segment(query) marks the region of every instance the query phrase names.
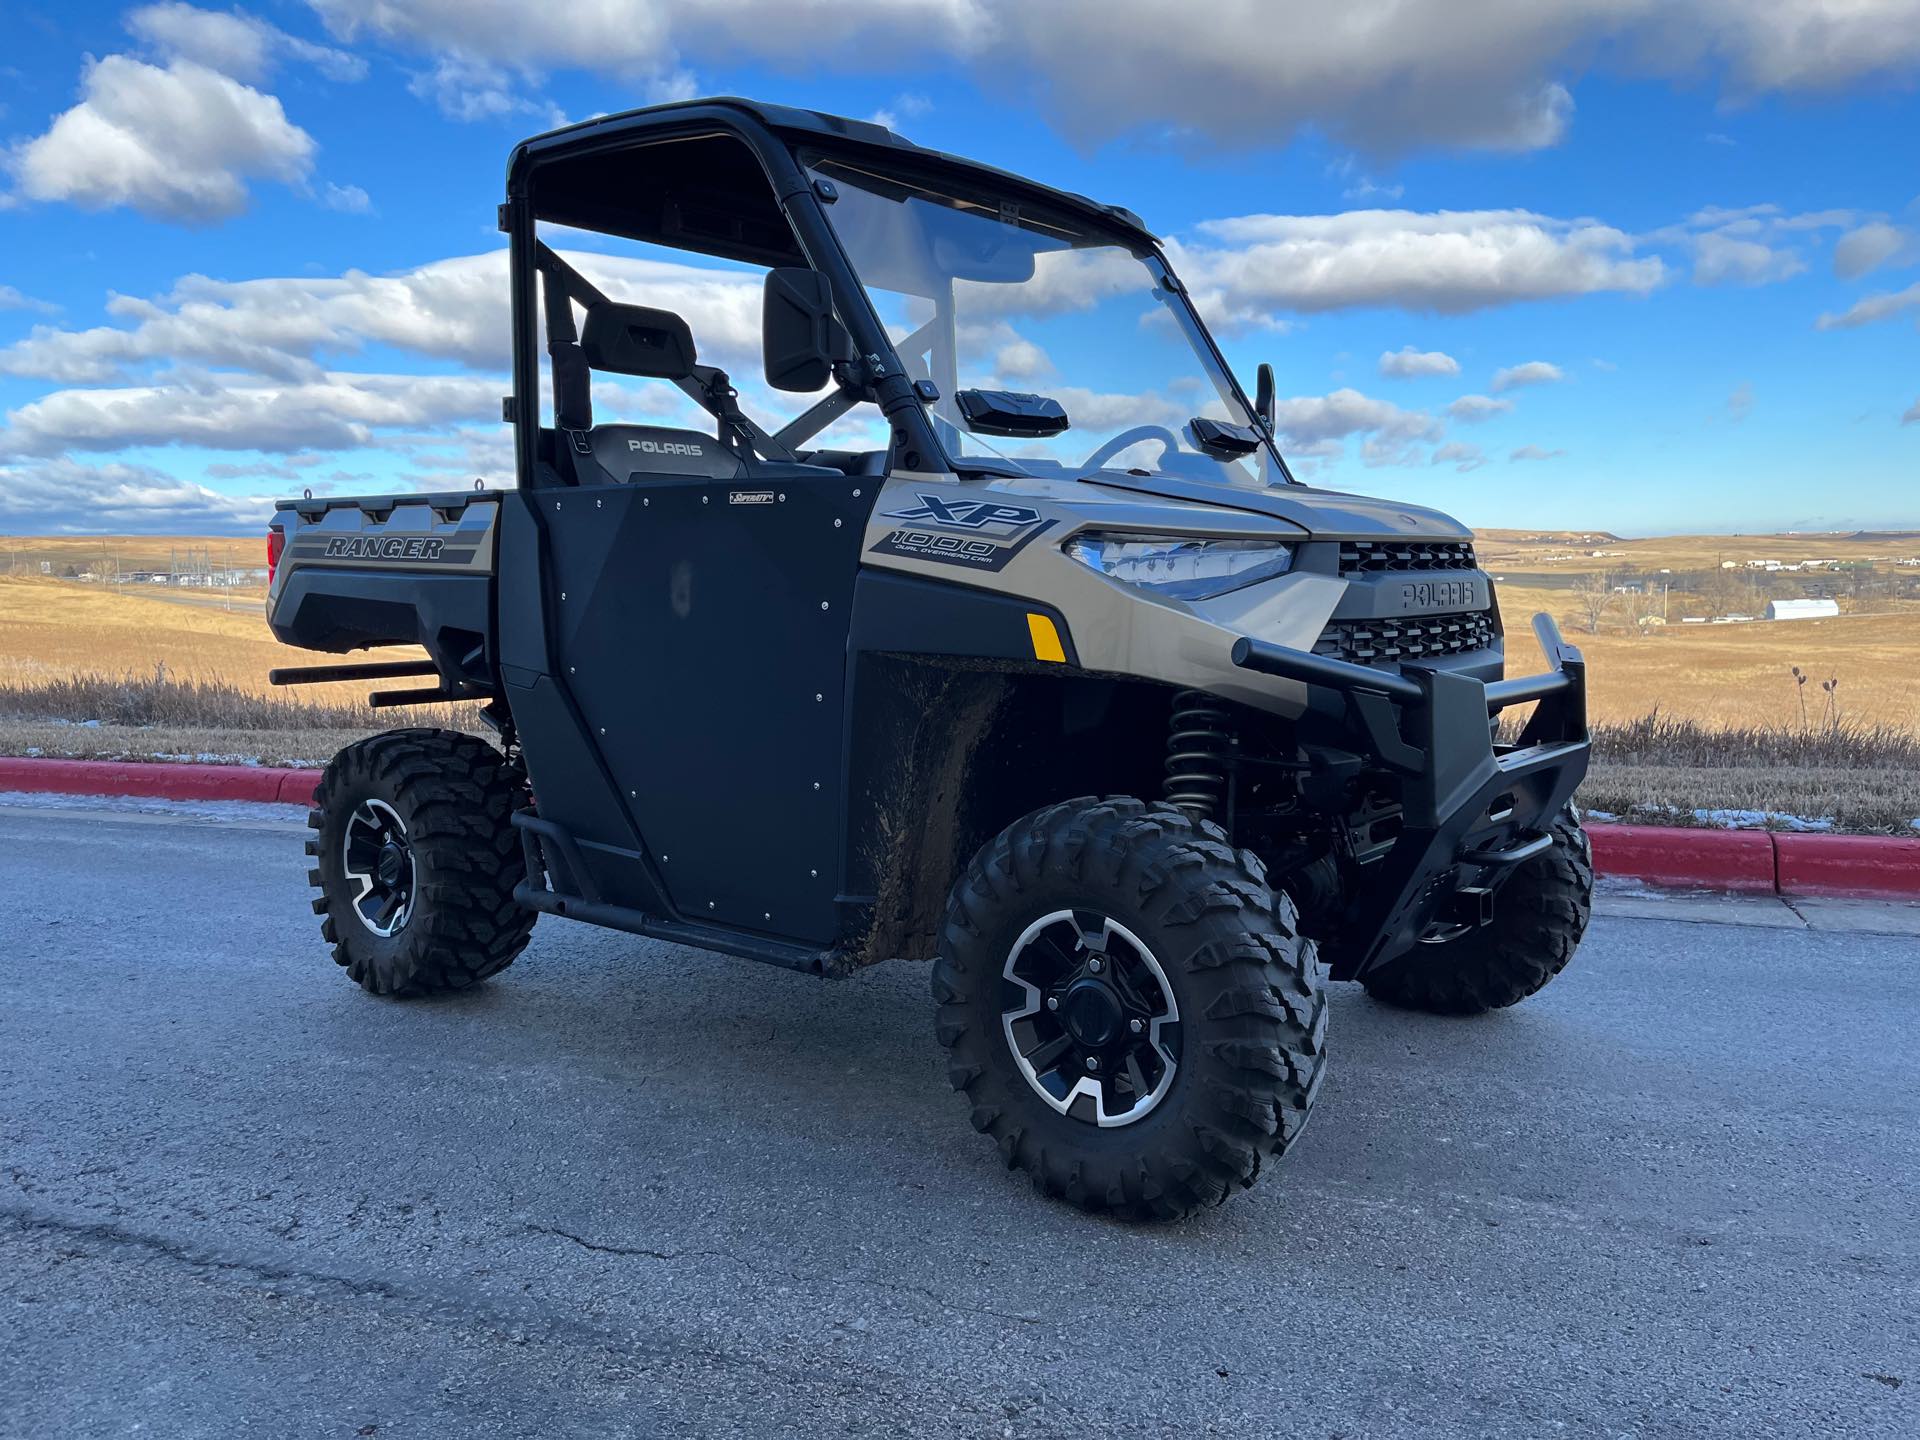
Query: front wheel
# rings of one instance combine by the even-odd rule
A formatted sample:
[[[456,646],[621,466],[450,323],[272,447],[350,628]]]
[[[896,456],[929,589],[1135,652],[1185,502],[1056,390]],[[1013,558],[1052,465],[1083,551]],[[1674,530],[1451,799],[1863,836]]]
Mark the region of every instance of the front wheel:
[[[1324,1071],[1326,1010],[1314,946],[1299,935],[1291,901],[1270,891],[1258,861],[1227,844],[1221,831],[1172,807],[1116,797],[1050,806],[1012,825],[977,856],[952,892],[933,977],[938,1036],[950,1055],[949,1080],[969,1100],[973,1126],[994,1138],[1009,1167],[1026,1170],[1041,1191],[1084,1208],[1135,1218],[1178,1218],[1252,1184],[1264,1161],[1289,1147],[1304,1126]]]
[[[1372,998],[1393,1006],[1439,1014],[1468,1015],[1511,1006],[1538,992],[1565,968],[1582,938],[1591,914],[1593,879],[1591,848],[1575,810],[1570,804],[1552,823],[1553,846],[1520,866],[1496,894],[1493,921],[1453,940],[1417,945],[1406,955],[1360,978]]]

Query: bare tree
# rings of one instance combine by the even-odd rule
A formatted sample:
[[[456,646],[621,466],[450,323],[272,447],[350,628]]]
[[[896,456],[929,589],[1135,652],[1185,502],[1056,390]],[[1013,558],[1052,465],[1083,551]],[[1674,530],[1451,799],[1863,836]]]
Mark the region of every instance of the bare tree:
[[[1612,576],[1609,572],[1600,571],[1579,575],[1573,587],[1579,614],[1586,633],[1597,635],[1601,621],[1615,599]]]
[[[1623,607],[1623,617],[1631,632],[1643,636],[1648,633],[1648,621],[1657,608],[1657,597],[1651,592],[1648,582],[1636,580],[1628,583],[1625,590],[1616,594]]]

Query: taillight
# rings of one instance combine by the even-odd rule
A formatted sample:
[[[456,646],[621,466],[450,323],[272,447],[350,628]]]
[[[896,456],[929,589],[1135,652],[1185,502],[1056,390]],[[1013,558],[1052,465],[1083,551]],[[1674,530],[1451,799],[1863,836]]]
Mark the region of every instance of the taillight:
[[[284,549],[285,539],[284,530],[277,525],[269,528],[267,540],[267,566],[269,587],[272,585],[279,560]]]

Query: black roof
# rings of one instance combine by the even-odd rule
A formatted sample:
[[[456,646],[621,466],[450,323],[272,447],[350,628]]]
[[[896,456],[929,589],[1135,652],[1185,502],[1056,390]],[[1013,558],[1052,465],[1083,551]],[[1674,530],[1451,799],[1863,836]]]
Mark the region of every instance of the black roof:
[[[594,147],[625,132],[639,137],[649,130],[671,128],[694,116],[688,112],[727,110],[738,112],[792,143],[809,143],[837,150],[878,150],[936,169],[968,175],[988,187],[1022,194],[1070,213],[1078,213],[1151,245],[1158,240],[1133,211],[1039,183],[1027,176],[915,144],[884,126],[833,114],[734,97],[715,97],[662,104],[601,116],[530,137],[516,146],[509,174],[526,162],[551,160],[578,148]]]

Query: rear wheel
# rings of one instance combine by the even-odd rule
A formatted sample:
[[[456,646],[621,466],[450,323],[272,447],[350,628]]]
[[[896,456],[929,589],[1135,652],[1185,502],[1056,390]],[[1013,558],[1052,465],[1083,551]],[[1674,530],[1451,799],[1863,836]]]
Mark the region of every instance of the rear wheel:
[[[350,745],[337,754],[323,775],[308,822],[317,833],[306,845],[316,863],[308,879],[320,892],[312,904],[335,959],[355,982],[375,994],[406,996],[468,987],[505,969],[525,946],[536,917],[512,900],[512,891],[525,876],[523,853],[509,817],[524,798],[521,773],[498,750],[477,737],[433,729],[391,731]]]
[[[1292,903],[1270,892],[1258,861],[1227,844],[1221,831],[1170,807],[1117,798],[1078,800],[1044,809],[1010,827],[974,860],[952,894],[933,979],[939,1040],[950,1051],[950,1080],[969,1100],[974,1127],[993,1137],[1009,1167],[1027,1170],[1043,1192],[1088,1209],[1141,1218],[1176,1218],[1251,1185],[1265,1160],[1287,1149],[1303,1128],[1323,1073],[1326,1011],[1313,945],[1298,935]]]
[[[1360,981],[1370,995],[1383,1003],[1432,1013],[1466,1015],[1511,1006],[1539,991],[1565,968],[1583,936],[1590,918],[1593,881],[1590,843],[1571,804],[1552,823],[1553,847],[1518,867],[1496,895],[1493,921],[1456,939],[1420,947]]]

